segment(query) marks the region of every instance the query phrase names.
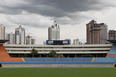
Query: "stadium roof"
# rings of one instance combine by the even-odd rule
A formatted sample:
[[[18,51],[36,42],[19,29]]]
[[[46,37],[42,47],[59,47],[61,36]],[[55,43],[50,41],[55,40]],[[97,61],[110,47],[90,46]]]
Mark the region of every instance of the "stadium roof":
[[[112,43],[116,43],[116,39],[109,39],[106,41],[108,41]]]
[[[4,43],[10,40],[6,39],[0,39],[0,43]]]

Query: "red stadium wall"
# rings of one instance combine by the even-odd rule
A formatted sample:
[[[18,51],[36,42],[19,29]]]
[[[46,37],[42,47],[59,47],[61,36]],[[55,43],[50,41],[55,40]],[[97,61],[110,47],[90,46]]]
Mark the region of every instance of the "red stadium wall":
[[[107,54],[107,56],[116,56],[116,54]]]

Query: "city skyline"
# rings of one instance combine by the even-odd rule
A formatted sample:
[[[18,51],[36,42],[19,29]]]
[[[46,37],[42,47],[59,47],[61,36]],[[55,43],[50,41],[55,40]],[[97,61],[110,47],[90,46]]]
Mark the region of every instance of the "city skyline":
[[[116,34],[110,34],[113,33],[110,31],[115,31],[116,31],[116,30],[110,30],[112,29],[108,30],[107,26],[108,28],[107,24],[103,23],[97,23],[97,21],[93,20],[90,21],[90,22],[86,24],[86,40],[85,44],[103,44],[108,43],[107,40],[107,39],[111,39],[112,38],[108,38],[113,35],[114,39],[116,36]],[[31,44],[35,44],[35,40],[32,36],[28,35],[26,37],[25,30],[24,26],[23,28],[22,25],[18,25],[20,26],[17,28],[15,28],[15,33],[12,32],[6,35],[8,36],[4,37],[7,39],[9,38],[9,40],[8,44]],[[60,28],[58,24],[57,24],[55,20],[55,23],[49,27],[48,28],[48,40],[61,40],[63,39],[60,39]],[[71,44],[77,44],[78,41],[78,44],[82,44],[82,42],[77,38],[78,39],[73,39]],[[21,31],[24,31],[23,34],[24,32],[23,36],[24,34],[24,38],[18,36],[19,39],[18,40],[20,40],[18,43],[16,42],[17,40],[17,32],[18,34],[18,35],[21,34],[20,36],[22,36]],[[25,39],[23,42],[25,43],[21,43],[21,40],[21,39]],[[68,40],[72,41],[69,39],[64,39],[64,40]],[[4,28],[6,27],[2,25]],[[108,33],[110,32],[111,32],[112,33]],[[44,41],[43,44],[45,43]],[[11,39],[12,38],[14,39]]]
[[[24,27],[21,26],[23,25],[19,25],[19,27],[17,28],[15,28],[15,33],[12,32],[7,34],[4,33],[4,35],[5,35],[7,36],[3,39],[7,39],[10,40],[6,43],[9,44],[18,44],[16,45],[20,44],[31,45],[33,44],[34,45],[35,44],[35,40],[32,36],[28,35],[26,35],[25,31],[26,33],[26,31]],[[4,28],[6,27],[4,26],[3,26]],[[0,35],[2,34],[1,32]],[[5,30],[3,31],[5,32]]]
[[[34,35],[37,40],[37,44],[43,44],[43,42],[48,38],[47,34],[48,36],[47,30],[50,25],[52,25],[54,20],[56,20],[60,26],[61,31],[61,39],[65,39],[68,38],[72,40],[76,38],[79,38],[80,41],[85,43],[86,41],[86,24],[93,19],[97,21],[98,23],[101,22],[105,23],[108,25],[108,29],[116,29],[115,24],[116,24],[115,21],[116,15],[115,17],[116,11],[116,1],[114,0],[107,1],[105,0],[75,0],[62,0],[64,1],[58,0],[32,0],[34,1],[26,0],[22,0],[18,1],[14,0],[10,0],[6,1],[7,0],[2,0],[0,1],[4,3],[0,3],[0,24],[3,24],[6,28],[6,33],[10,33],[15,28],[13,27],[18,27],[20,24],[27,29],[28,29],[27,34]],[[34,6],[31,6],[32,5]],[[37,35],[39,36],[36,36]]]

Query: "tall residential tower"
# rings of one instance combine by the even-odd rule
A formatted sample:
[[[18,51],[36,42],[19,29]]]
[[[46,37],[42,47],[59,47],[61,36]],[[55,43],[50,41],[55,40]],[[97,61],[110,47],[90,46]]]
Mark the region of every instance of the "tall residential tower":
[[[79,39],[78,38],[76,39],[73,40],[73,45],[79,45]]]
[[[0,26],[0,39],[5,39],[5,26],[1,25]]]
[[[7,39],[10,40],[6,43],[11,44],[15,44],[15,33],[14,35],[11,31],[11,33],[7,34]]]
[[[58,23],[57,25],[55,20],[54,25],[52,25],[52,26],[48,28],[48,40],[60,40],[60,29]]]
[[[108,32],[109,36],[109,39],[116,39],[116,30],[109,30],[109,34]]]
[[[107,25],[103,23],[99,23],[99,24],[95,21],[94,20],[90,21],[86,26],[87,32],[87,37],[86,41],[87,39],[87,44],[105,44],[107,39]]]
[[[18,44],[25,44],[25,30],[26,29],[22,28],[21,24],[18,29],[17,27],[15,30],[15,43]]]
[[[33,37],[29,35],[27,35],[26,38],[26,44],[29,45],[35,44],[35,39],[33,39]]]

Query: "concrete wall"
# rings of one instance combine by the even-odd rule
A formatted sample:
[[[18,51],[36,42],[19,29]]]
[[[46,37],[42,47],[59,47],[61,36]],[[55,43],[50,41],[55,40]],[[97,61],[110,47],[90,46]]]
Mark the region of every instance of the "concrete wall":
[[[88,64],[83,63],[71,64],[46,64],[48,63],[44,64],[36,63],[32,63],[28,64],[24,63],[15,64],[11,63],[6,63],[1,66],[6,67],[113,67],[113,64],[111,63],[106,64],[104,63],[100,64],[96,63],[86,63]]]

